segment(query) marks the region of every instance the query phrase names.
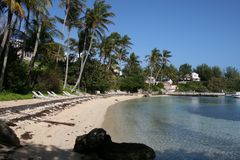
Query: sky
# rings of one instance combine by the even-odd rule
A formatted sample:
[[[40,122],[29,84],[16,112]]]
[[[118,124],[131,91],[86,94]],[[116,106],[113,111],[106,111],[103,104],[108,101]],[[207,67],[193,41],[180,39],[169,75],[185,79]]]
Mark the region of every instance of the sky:
[[[152,49],[157,48],[161,50],[167,50],[171,51],[173,57],[170,59],[171,63],[177,67],[184,63],[188,63],[195,67],[200,64],[205,63],[211,66],[217,65],[223,68],[229,66],[233,66],[240,70],[240,0],[106,0],[106,2],[112,5],[112,10],[116,15],[113,19],[114,25],[109,26],[109,34],[112,32],[118,32],[123,35],[127,34],[131,38],[133,45],[131,51],[136,53],[140,58],[143,63],[143,66],[146,65],[144,58],[147,54],[150,54]],[[51,11],[51,13],[63,17],[64,14],[62,10],[58,9],[55,5]],[[94,1],[92,0],[88,0],[87,4],[90,8]],[[76,32],[72,32],[71,36],[76,38]],[[59,29],[61,28],[59,24]]]

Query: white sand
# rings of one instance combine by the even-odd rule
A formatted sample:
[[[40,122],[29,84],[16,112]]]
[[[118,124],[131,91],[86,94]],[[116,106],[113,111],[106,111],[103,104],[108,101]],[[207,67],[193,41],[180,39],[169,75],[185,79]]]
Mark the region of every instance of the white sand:
[[[70,123],[74,123],[76,126],[69,126],[60,124],[56,125],[44,122],[40,122],[36,123],[32,121],[25,121],[17,123],[18,126],[13,128],[18,136],[19,137],[26,132],[31,132],[32,136],[32,139],[26,140],[21,139],[21,143],[32,146],[26,152],[26,147],[17,151],[17,155],[20,160],[20,156],[25,156],[31,154],[39,155],[49,157],[46,159],[54,159],[54,151],[58,152],[55,154],[61,154],[56,159],[74,159],[70,154],[67,150],[72,150],[75,142],[76,136],[84,134],[95,128],[101,127],[104,120],[105,115],[107,111],[108,107],[121,101],[123,101],[142,97],[142,95],[134,96],[120,96],[105,98],[99,98],[84,102],[73,107],[62,111],[56,115],[48,116],[40,119],[43,120],[47,120],[61,122]],[[51,154],[47,151],[52,151]]]

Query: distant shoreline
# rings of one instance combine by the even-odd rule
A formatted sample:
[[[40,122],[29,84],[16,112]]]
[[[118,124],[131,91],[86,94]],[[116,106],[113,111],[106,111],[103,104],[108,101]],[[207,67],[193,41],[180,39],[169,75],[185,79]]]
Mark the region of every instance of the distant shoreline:
[[[207,97],[205,96],[209,97],[212,97],[225,96],[225,93],[220,93],[206,92],[172,92],[174,93],[169,93],[166,95],[173,96],[203,96]]]

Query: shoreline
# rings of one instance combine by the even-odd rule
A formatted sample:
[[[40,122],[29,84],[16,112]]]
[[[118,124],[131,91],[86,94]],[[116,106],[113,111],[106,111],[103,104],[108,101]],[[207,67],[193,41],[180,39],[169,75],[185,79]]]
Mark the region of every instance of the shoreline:
[[[70,154],[74,154],[71,152],[66,154],[66,151],[70,151],[73,149],[76,137],[87,133],[94,128],[101,128],[105,119],[106,114],[109,107],[123,101],[140,98],[143,96],[141,95],[128,95],[126,96],[114,96],[105,98],[103,97],[98,97],[81,103],[69,108],[62,110],[54,115],[49,115],[39,118],[43,121],[27,120],[18,122],[16,126],[12,128],[20,139],[20,140],[24,147],[16,151],[12,158],[23,157],[22,159],[27,159],[30,155],[35,157],[35,155],[42,157],[47,157],[51,156],[48,150],[59,150],[59,159],[65,159]],[[60,122],[56,124],[52,123],[48,123],[48,121],[53,122]],[[75,124],[73,125],[65,125],[67,124]]]

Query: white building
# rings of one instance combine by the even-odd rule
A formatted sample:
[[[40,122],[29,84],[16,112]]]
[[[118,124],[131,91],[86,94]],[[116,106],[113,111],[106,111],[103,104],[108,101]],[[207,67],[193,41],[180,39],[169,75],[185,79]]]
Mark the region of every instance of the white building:
[[[169,80],[163,83],[165,91],[168,93],[175,92],[177,86],[172,84],[174,83],[173,82],[170,78]]]
[[[199,74],[198,74],[195,72],[194,71],[191,75],[192,82],[193,81],[200,81],[200,79]]]

